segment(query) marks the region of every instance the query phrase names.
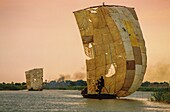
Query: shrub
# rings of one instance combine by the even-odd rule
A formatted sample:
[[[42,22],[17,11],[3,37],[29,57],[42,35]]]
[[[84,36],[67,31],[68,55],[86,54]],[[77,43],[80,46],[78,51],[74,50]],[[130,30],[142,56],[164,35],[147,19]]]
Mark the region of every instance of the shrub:
[[[166,92],[156,92],[152,94],[151,93],[152,97],[151,100],[154,100],[160,102],[165,102],[170,103],[170,92],[168,91]]]

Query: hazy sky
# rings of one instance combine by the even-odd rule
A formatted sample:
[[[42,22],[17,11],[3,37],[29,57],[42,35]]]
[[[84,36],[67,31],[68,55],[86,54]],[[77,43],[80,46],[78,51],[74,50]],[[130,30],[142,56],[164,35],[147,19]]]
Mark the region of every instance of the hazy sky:
[[[44,68],[44,79],[50,80],[55,79],[61,74],[72,74],[85,71],[84,66],[85,68],[85,55],[83,50],[83,46],[81,40],[80,35],[76,21],[72,12],[81,9],[91,6],[96,5],[101,5],[104,0],[0,0],[0,82],[21,82],[25,81],[25,71],[34,68],[40,67]],[[131,7],[134,7],[137,13],[146,43],[148,60],[148,66],[147,71],[145,76],[145,80],[154,81],[170,81],[170,0],[105,0],[105,4],[123,5]]]

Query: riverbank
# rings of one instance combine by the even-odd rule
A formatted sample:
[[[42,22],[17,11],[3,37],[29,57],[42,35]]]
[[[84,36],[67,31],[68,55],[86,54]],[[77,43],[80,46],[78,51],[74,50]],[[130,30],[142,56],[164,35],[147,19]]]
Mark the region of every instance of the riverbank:
[[[151,94],[151,101],[161,102],[168,103],[170,104],[170,92],[168,91],[158,91],[160,92],[155,92]]]
[[[166,103],[170,103],[170,87],[166,87],[162,88],[158,87],[159,88],[151,87],[142,87],[142,86],[136,91],[140,91],[153,92],[151,95],[151,99],[150,97],[151,101],[162,102]]]
[[[26,90],[27,89],[26,84],[17,83],[13,84],[9,83],[8,84],[2,83],[0,83],[0,91],[9,90]],[[61,85],[61,87],[57,87],[57,86],[52,88],[46,87],[48,86],[43,86],[43,89],[50,90],[81,90],[85,88],[87,86],[66,86],[62,87]]]
[[[22,90],[27,89],[26,86],[26,85],[25,83],[21,84],[23,83],[17,83],[13,84],[9,83],[5,84],[6,83],[2,84],[4,83],[0,83],[0,90]],[[57,86],[51,87],[47,86],[43,86],[43,89],[52,90],[81,90],[85,88],[87,86]],[[170,93],[170,87],[166,88],[160,88],[146,87],[141,86],[137,91],[153,92],[164,91],[169,91]]]
[[[12,84],[14,83],[10,84],[0,83],[0,90],[23,90],[27,89],[26,86],[26,84],[22,84],[18,83]]]
[[[136,91],[151,92],[155,92],[151,94],[151,101],[155,101],[159,102],[170,103],[170,88],[160,88],[146,87],[142,87],[142,86]],[[25,90],[27,89],[25,83],[23,84],[17,84],[19,83],[11,84],[4,84],[0,83],[0,91],[9,90]],[[43,87],[44,90],[81,90],[85,88],[87,86],[67,86],[63,87],[59,87],[51,88]]]
[[[146,91],[151,92],[166,91],[170,91],[170,87],[146,87],[140,86],[142,87],[139,87],[137,91],[145,91],[148,92]]]
[[[67,86],[65,87],[61,87],[49,88],[43,87],[43,89],[50,90],[81,90],[85,88],[87,86]]]

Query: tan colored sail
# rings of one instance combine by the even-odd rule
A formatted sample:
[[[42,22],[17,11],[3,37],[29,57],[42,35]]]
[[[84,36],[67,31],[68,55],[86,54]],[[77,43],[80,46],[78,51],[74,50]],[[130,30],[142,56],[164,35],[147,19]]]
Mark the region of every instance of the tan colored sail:
[[[146,70],[146,65],[147,61],[145,44],[136,13],[134,9],[122,6],[105,5],[103,6],[97,6],[88,8],[74,12],[80,32],[84,47],[85,54],[90,58],[86,60],[87,72],[87,88],[88,94],[97,94],[96,89],[97,89],[96,84],[98,79],[102,76],[104,76],[105,86],[102,90],[102,94],[114,94],[117,96],[127,96],[136,91],[141,84]]]
[[[43,68],[35,68],[37,69],[33,69],[25,72],[26,78],[27,89],[30,90],[38,90],[36,91],[41,90],[42,90],[43,82]]]

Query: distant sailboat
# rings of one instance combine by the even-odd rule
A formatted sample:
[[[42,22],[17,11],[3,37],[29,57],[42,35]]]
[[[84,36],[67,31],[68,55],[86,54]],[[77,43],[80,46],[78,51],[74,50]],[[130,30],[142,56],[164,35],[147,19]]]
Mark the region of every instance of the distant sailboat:
[[[136,91],[140,86],[143,80],[146,69],[147,60],[145,43],[135,10],[131,8],[123,6],[111,5],[103,5],[91,7],[74,12],[75,17],[79,28],[83,44],[85,53],[89,57],[86,61],[87,75],[87,86],[86,91],[83,91],[82,94],[84,97],[95,98],[107,98],[124,97],[129,95]],[[97,89],[97,83],[102,77],[104,78],[104,88],[103,86],[100,94],[98,94]]]
[[[43,83],[43,68],[34,68],[36,69],[32,69],[30,70],[25,72],[26,77],[26,81],[27,89],[30,91],[42,91],[43,87],[42,89]]]

